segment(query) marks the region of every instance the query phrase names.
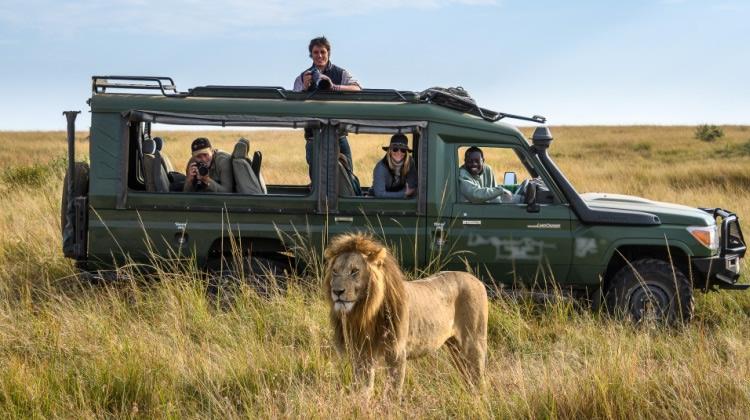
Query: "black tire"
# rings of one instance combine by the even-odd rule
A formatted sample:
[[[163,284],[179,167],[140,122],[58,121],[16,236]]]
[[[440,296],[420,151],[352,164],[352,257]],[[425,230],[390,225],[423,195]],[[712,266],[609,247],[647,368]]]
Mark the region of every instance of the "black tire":
[[[664,261],[656,259],[641,259],[635,261],[619,270],[612,278],[605,296],[605,301],[608,310],[616,316],[629,319],[637,323],[649,320],[662,324],[671,325],[681,322],[687,322],[692,319],[694,306],[693,293],[693,288],[689,279],[677,268]]]
[[[215,268],[211,270],[214,274],[213,287],[218,289],[235,286],[241,283],[247,284],[254,288],[259,295],[268,297],[277,293],[283,293],[286,288],[286,282],[288,274],[289,266],[279,259],[260,256],[249,256],[244,259],[242,263],[242,267],[237,267],[238,264],[232,261],[228,262],[227,266],[220,270]]]
[[[90,170],[88,164],[84,162],[75,162],[74,169],[73,198],[84,196],[88,195],[89,179],[89,174]],[[68,190],[67,186],[70,175],[66,169],[63,185],[61,204],[61,230],[63,234],[66,226],[67,218]]]

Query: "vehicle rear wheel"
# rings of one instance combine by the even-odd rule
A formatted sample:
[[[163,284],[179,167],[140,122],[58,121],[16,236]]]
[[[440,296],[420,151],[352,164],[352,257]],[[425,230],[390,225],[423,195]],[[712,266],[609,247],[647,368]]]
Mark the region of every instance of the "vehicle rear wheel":
[[[637,323],[648,321],[661,324],[672,325],[679,322],[686,322],[692,319],[694,305],[692,284],[686,276],[677,268],[664,261],[656,259],[639,259],[625,266],[614,275],[606,293],[605,302],[609,311],[617,316],[630,319]]]
[[[287,271],[288,265],[279,259],[261,256],[246,256],[240,264],[234,261],[227,261],[227,265],[222,269],[215,269],[211,270],[215,273],[213,288],[223,288],[227,287],[231,288],[242,283],[248,284],[262,296],[270,296],[276,293],[283,292],[286,288]]]

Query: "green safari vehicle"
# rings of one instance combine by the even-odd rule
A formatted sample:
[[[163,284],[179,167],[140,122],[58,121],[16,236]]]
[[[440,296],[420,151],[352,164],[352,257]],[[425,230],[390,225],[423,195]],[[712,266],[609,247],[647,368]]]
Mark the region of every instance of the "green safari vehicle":
[[[693,290],[744,289],[749,285],[737,284],[746,247],[737,215],[720,208],[695,208],[622,195],[578,193],[547,154],[553,138],[542,116],[525,117],[484,109],[458,91],[433,88],[423,92],[371,89],[354,92],[295,92],[276,87],[228,86],[200,86],[181,93],[170,77],[94,76],[92,82],[89,164],[74,161],[75,112],[68,112],[69,165],[63,196],[63,251],[82,271],[104,270],[129,261],[149,263],[154,255],[192,259],[202,269],[212,270],[231,262],[232,250],[240,249],[250,262],[276,267],[296,260],[284,238],[301,237],[318,253],[329,237],[354,230],[371,230],[391,244],[404,267],[421,268],[437,260],[447,269],[472,269],[487,285],[551,286],[593,299],[637,320],[649,315],[669,321],[690,319],[693,308]],[[239,140],[231,155],[235,186],[232,193],[182,192],[185,175],[169,165],[167,153],[154,134],[159,128],[207,126],[220,130],[243,129],[282,130],[297,143],[283,152],[309,159],[309,181],[285,184],[283,176],[265,183],[263,169],[275,156],[250,153],[248,141]],[[347,137],[354,154],[361,138],[380,138],[384,144],[395,132],[408,135],[418,174],[417,194],[410,198],[390,199],[371,196],[369,184],[355,188],[353,172],[367,173],[357,156],[349,157],[350,168],[342,158],[342,137]],[[461,197],[458,178],[464,151],[470,146],[481,147],[489,164],[505,172],[501,183],[515,195],[514,203],[471,203]],[[540,123],[529,142],[516,127],[498,120],[512,118]]]

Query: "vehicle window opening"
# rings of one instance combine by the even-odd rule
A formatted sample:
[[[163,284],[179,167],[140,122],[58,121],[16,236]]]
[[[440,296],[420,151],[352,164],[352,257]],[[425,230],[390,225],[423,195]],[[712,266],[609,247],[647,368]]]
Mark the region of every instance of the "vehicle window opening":
[[[398,198],[412,200],[417,199],[418,175],[418,153],[422,128],[418,126],[400,126],[396,127],[370,126],[363,124],[342,124],[339,128],[339,141],[335,142],[338,156],[338,195],[342,197],[367,199],[376,197],[381,198]],[[395,134],[402,134],[406,139],[406,146],[402,149],[407,150],[404,159],[408,158],[409,169],[405,171],[402,165],[406,164],[406,160],[394,164],[403,170],[399,173],[399,179],[393,180],[393,158],[391,165],[387,167],[390,176],[386,176],[387,156],[390,152],[391,140]],[[408,197],[404,196],[407,182],[407,176],[410,189],[414,190]],[[376,182],[375,176],[376,170],[383,178]],[[377,169],[379,164],[384,168]],[[346,161],[350,161],[348,168]],[[396,144],[397,148],[403,148]]]
[[[519,150],[509,147],[499,147],[464,145],[457,148],[457,202],[480,204],[524,204],[524,189],[529,180],[536,178],[536,171],[529,167],[522,154]]]
[[[316,122],[296,121],[285,122],[277,120],[270,123],[252,122],[241,128],[223,121],[212,123],[213,127],[198,127],[175,123],[170,124],[145,121],[130,121],[129,132],[128,186],[129,190],[168,194],[195,193],[214,193],[256,195],[283,195],[308,196],[312,194],[314,187],[308,171],[307,138],[322,138],[320,124]],[[211,151],[210,163],[197,165],[202,156],[197,156],[191,148],[194,141],[201,137],[208,140],[210,146],[199,151]],[[190,178],[191,163],[195,166],[202,179],[208,179],[207,185],[199,184],[195,177]],[[210,189],[211,182],[215,182],[216,188]],[[316,154],[311,147],[310,158]]]

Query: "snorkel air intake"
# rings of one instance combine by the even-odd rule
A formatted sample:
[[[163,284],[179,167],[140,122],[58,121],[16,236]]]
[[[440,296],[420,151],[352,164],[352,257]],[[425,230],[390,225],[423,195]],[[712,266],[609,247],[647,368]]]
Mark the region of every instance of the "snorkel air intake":
[[[539,159],[542,164],[556,183],[578,217],[583,223],[590,224],[619,225],[661,225],[660,220],[658,216],[648,213],[635,211],[617,210],[591,209],[579,195],[575,189],[562,173],[547,153],[553,139],[550,129],[546,126],[540,126],[535,129],[531,139],[532,143],[531,150]]]

